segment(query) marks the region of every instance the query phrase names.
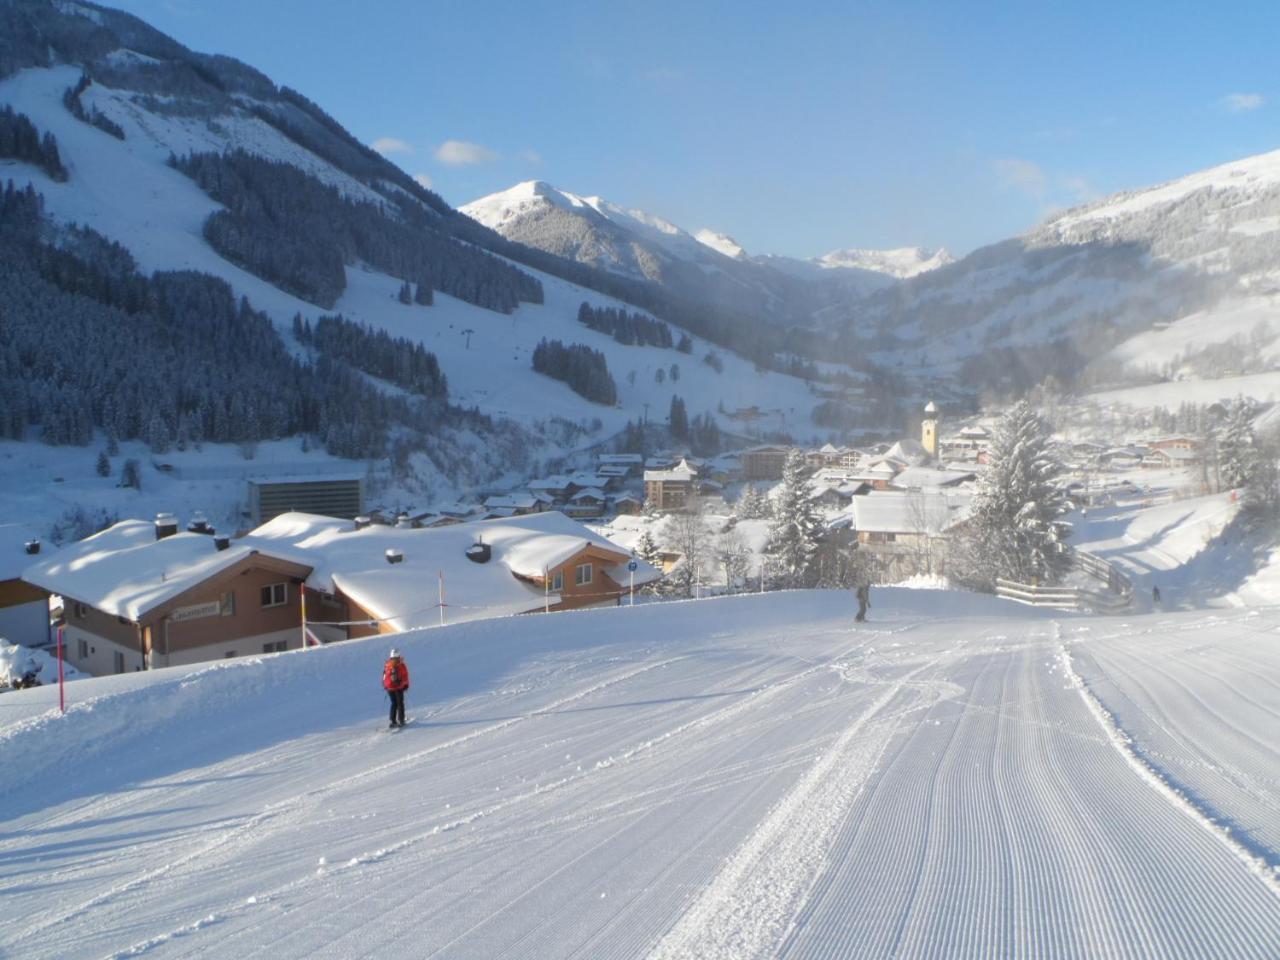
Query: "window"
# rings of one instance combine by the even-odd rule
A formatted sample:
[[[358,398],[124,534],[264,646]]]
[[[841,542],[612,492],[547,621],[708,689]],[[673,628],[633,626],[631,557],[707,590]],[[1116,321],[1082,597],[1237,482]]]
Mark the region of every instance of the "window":
[[[575,571],[575,581],[578,586],[585,585],[592,583],[592,563],[577,565]]]
[[[78,619],[85,619],[87,611],[86,605],[78,601],[73,603],[73,614]]]
[[[78,658],[83,661],[89,657],[89,645],[85,639],[77,639],[78,649]]]
[[[236,657],[237,654],[235,650],[229,650],[224,654],[224,658],[228,659]]]
[[[261,604],[263,608],[275,607],[284,605],[287,601],[287,587],[285,583],[276,583],[263,586],[261,589]]]
[[[269,653],[284,652],[287,648],[287,641],[280,641],[276,642],[263,644],[263,653]]]
[[[118,651],[113,653],[113,664],[115,673],[123,673],[125,668],[124,661],[124,654]]]
[[[221,616],[233,616],[235,613],[235,595],[234,591],[229,591],[221,594],[219,600]]]
[[[551,585],[551,589],[555,591],[559,591],[563,590],[564,580],[564,574],[562,570],[555,572]]]

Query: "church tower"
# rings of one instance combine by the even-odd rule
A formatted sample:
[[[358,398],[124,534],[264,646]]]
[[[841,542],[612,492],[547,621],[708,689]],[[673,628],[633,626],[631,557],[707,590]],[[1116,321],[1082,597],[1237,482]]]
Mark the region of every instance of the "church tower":
[[[924,412],[924,418],[922,422],[921,437],[921,444],[932,458],[936,458],[938,454],[938,427],[939,419],[938,408],[932,400],[927,403]]]

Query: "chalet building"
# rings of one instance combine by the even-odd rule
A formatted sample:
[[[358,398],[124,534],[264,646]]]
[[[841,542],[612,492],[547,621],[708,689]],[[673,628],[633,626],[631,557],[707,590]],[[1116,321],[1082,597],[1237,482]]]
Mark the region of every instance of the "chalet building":
[[[423,528],[377,524],[294,512],[281,514],[239,540],[178,531],[172,517],[159,524],[126,520],[25,569],[22,580],[41,591],[61,593],[66,603],[65,643],[69,662],[91,674],[108,674],[301,648],[305,629],[310,644],[436,625],[441,622],[440,590],[445,594],[444,623],[616,602],[627,589],[629,553],[556,511],[508,519]],[[636,560],[635,585],[640,586],[661,576],[652,566]]]
[[[879,491],[888,490],[891,483],[896,476],[908,467],[905,461],[888,456],[880,456],[872,459],[866,464],[862,472],[862,478],[869,482],[873,489]]]
[[[1152,450],[1169,450],[1200,451],[1204,445],[1203,439],[1184,436],[1177,436],[1152,440],[1147,443],[1148,448]]]
[[[575,518],[593,518],[602,516],[605,510],[606,502],[606,496],[604,491],[598,488],[589,488],[580,491],[572,496],[568,503],[562,508],[562,512],[567,516]]]
[[[433,626],[441,622],[440,594],[444,594],[444,623],[613,603],[628,590],[631,554],[556,510],[507,519],[487,520],[432,529],[361,528],[329,518],[304,514],[286,514],[253,531],[247,538],[265,549],[308,556],[316,567],[307,581],[308,627],[317,640],[325,641]],[[652,566],[636,560],[635,585],[639,587],[661,576]]]
[[[661,511],[677,511],[685,509],[689,505],[696,493],[697,471],[683,460],[672,469],[658,470],[646,470],[644,474],[645,500]]]
[[[597,468],[597,476],[603,481],[603,485],[606,490],[613,491],[621,488],[632,472],[627,466],[619,465],[602,465]]]
[[[853,498],[848,517],[860,548],[869,551],[883,569],[898,577],[920,572],[940,572],[945,563],[944,541],[967,521],[970,514],[971,496],[965,492],[900,493],[871,493],[870,495]]]
[[[66,658],[76,667],[96,676],[302,647],[300,587],[313,568],[305,561],[292,556],[265,554],[252,544],[201,533],[179,532],[171,516],[155,524],[137,520],[122,521],[27,568],[22,577],[29,585],[64,597]]]
[[[1153,468],[1172,468],[1189,467],[1199,465],[1203,460],[1203,455],[1199,449],[1177,447],[1157,448],[1152,446],[1142,458],[1142,467]]]
[[[363,474],[352,473],[254,480],[249,480],[249,509],[254,525],[260,524],[283,512],[306,511],[350,520],[364,512]]]
[[[606,468],[614,469],[619,468],[625,471],[622,476],[639,476],[644,467],[644,459],[641,454],[633,453],[618,453],[614,454],[599,454],[596,459],[597,467],[597,473],[604,474]]]
[[[0,637],[12,643],[30,647],[46,645],[51,640],[49,601],[49,592],[21,579],[24,569],[49,554],[39,539],[34,538],[26,528],[16,524],[0,525]]]
[[[613,511],[620,515],[637,515],[642,512],[643,502],[640,498],[630,494],[623,494],[612,499],[611,504]]]
[[[539,511],[544,508],[543,502],[531,493],[524,494],[508,494],[491,496],[485,499],[484,506],[486,514],[492,516],[520,516]]]
[[[774,480],[781,479],[790,448],[779,445],[761,445],[740,452],[739,457],[742,465],[743,479],[747,481]]]
[[[576,486],[571,478],[566,475],[560,474],[534,480],[527,485],[530,492],[536,495],[540,494],[549,497],[553,505],[558,505],[566,502],[572,493],[581,488]]]

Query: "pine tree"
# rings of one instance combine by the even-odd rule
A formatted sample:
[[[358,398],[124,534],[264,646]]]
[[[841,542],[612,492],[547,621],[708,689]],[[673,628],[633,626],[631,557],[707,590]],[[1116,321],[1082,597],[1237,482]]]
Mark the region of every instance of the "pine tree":
[[[748,484],[741,494],[735,506],[734,511],[736,517],[741,520],[750,520],[767,518],[769,514],[769,503],[762,493],[752,484]]]
[[[1009,410],[998,425],[989,448],[990,462],[974,497],[972,514],[952,568],[958,578],[976,587],[992,590],[998,577],[1024,583],[1052,584],[1070,567],[1070,554],[1064,540],[1069,527],[1059,519],[1070,509],[1065,493],[1056,481],[1064,468],[1051,448],[1048,427],[1025,400]]]
[[[110,476],[111,470],[111,465],[105,450],[100,452],[97,458],[95,470],[98,476],[102,477],[106,477]]]
[[[670,433],[675,440],[687,440],[689,436],[689,424],[685,402],[677,395],[673,395],[670,408],[669,419]]]
[[[660,552],[649,528],[645,528],[636,544],[635,553],[637,557],[656,568],[661,569],[661,559]]]
[[[788,454],[774,506],[774,518],[771,524],[766,549],[773,578],[779,586],[792,588],[806,586],[811,580],[813,560],[817,550],[821,526],[811,501],[812,485],[806,470],[803,454],[796,448]]]
[[[136,459],[128,458],[123,465],[121,475],[120,486],[140,490],[141,486],[141,478],[139,462]]]
[[[412,304],[413,300],[413,295],[411,285],[406,281],[401,284],[398,294],[399,303],[406,305]]]
[[[1251,424],[1255,412],[1252,403],[1238,396],[1228,417],[1226,425],[1218,446],[1219,469],[1222,482],[1228,489],[1237,489],[1245,486],[1256,456],[1256,446]]]

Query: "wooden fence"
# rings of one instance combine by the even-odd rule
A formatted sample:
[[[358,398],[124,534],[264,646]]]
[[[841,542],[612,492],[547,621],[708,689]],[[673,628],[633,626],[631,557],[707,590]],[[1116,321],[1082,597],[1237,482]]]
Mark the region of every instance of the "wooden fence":
[[[1066,586],[1041,586],[1000,579],[996,581],[996,595],[1031,605],[1065,610],[1088,611],[1098,613],[1119,613],[1128,608],[1132,600],[1132,584],[1129,578],[1106,560],[1083,551],[1072,551],[1073,566],[1099,583],[1101,589]]]

